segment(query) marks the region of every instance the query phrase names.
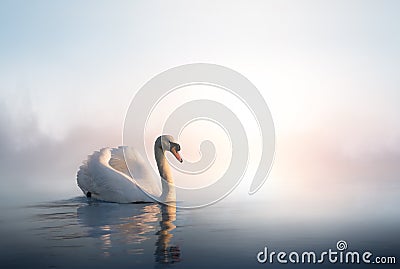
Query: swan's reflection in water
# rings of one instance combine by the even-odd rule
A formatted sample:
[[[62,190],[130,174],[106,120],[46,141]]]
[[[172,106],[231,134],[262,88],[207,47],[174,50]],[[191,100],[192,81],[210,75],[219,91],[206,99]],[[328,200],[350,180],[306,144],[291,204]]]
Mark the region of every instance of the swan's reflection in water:
[[[88,228],[88,236],[92,238],[99,238],[101,241],[101,250],[104,257],[119,255],[121,251],[125,254],[140,255],[145,255],[144,250],[149,250],[151,242],[155,240],[155,246],[154,257],[156,262],[162,264],[168,264],[180,261],[180,247],[173,243],[173,232],[176,227],[174,223],[176,220],[176,208],[173,206],[154,204],[128,204],[124,205],[108,203],[92,202],[77,208],[77,214],[78,220],[81,224]]]
[[[161,209],[161,213],[162,217],[160,223],[160,229],[157,234],[158,234],[158,238],[156,242],[155,258],[157,263],[167,264],[181,261],[180,260],[180,250],[179,246],[171,244],[171,241],[173,237],[172,231],[176,228],[174,221],[176,221],[176,207],[168,205],[160,205]]]

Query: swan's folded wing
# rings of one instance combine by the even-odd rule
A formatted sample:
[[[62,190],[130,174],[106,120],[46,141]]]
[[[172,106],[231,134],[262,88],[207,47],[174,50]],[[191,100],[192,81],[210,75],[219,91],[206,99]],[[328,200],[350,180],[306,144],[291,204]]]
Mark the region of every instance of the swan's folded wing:
[[[109,161],[109,165],[113,168],[119,171],[129,177],[143,189],[147,192],[155,196],[159,196],[161,193],[161,189],[160,180],[156,179],[151,167],[148,163],[144,161],[142,157],[137,151],[130,147],[121,147],[115,148],[111,150],[111,157]]]
[[[120,148],[115,148],[111,149],[111,157],[109,161],[109,165],[113,168],[127,175],[130,175],[128,168],[125,161],[123,151],[123,147],[118,147]]]
[[[88,161],[83,165],[78,173],[78,185],[85,193],[90,192],[93,197],[101,200],[114,202],[125,203],[141,201],[152,201],[148,196],[144,194],[142,190],[138,188],[136,184],[125,174],[110,166],[109,162],[111,158],[111,149],[106,148],[94,153],[88,158]]]

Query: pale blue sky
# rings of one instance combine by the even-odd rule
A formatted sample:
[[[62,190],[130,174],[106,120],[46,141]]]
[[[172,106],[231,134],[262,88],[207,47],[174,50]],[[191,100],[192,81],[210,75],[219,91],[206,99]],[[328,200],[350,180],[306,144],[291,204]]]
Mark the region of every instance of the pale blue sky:
[[[319,153],[335,149],[333,153],[348,158],[373,158],[381,151],[390,161],[397,160],[400,153],[400,75],[400,3],[396,1],[259,1],[251,4],[247,1],[199,1],[193,4],[186,1],[0,1],[0,105],[2,116],[0,137],[9,150],[6,154],[18,156],[18,149],[42,144],[42,140],[50,139],[79,148],[73,158],[82,158],[91,148],[120,144],[124,115],[134,92],[155,75],[174,66],[196,62],[208,62],[227,66],[245,75],[257,86],[269,105],[276,125],[278,138],[277,166],[285,170],[296,155],[289,152],[309,152],[311,164]],[[294,141],[301,141],[305,136],[309,140],[320,141],[320,145],[313,148],[297,149]],[[79,165],[80,159],[70,164],[68,170]],[[314,171],[310,165],[301,168]]]
[[[20,95],[28,95],[43,131],[59,135],[75,124],[96,124],[99,112],[104,119],[100,124],[120,124],[133,92],[157,73],[173,66],[193,62],[211,62],[228,66],[248,76],[264,95],[274,114],[288,128],[298,124],[298,115],[294,118],[290,114],[304,113],[304,118],[308,117],[307,109],[311,103],[319,110],[337,110],[338,103],[350,110],[356,100],[359,105],[371,106],[372,101],[385,110],[399,97],[397,70],[400,64],[400,24],[398,16],[400,5],[394,1],[261,1],[250,5],[246,2],[201,2],[190,4],[184,1],[120,1],[114,2],[104,1],[1,1],[0,24],[1,42],[0,46],[1,94],[2,98],[17,98],[17,92],[25,91]],[[330,100],[320,100],[328,95]],[[363,98],[371,103],[363,103]]]

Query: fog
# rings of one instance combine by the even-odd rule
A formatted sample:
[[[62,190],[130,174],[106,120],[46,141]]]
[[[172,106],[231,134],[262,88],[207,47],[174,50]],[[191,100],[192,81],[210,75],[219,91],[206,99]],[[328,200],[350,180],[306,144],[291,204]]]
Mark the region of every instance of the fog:
[[[76,184],[76,172],[87,155],[103,147],[121,145],[123,120],[133,94],[147,81],[157,74],[171,67],[194,62],[207,62],[223,65],[242,73],[259,89],[271,111],[276,129],[276,156],[270,176],[263,187],[253,198],[278,197],[297,199],[297,195],[311,203],[341,197],[345,202],[352,201],[354,196],[364,200],[372,199],[383,202],[386,196],[391,202],[399,191],[398,182],[400,154],[399,65],[400,53],[398,2],[392,1],[377,2],[337,1],[326,3],[315,1],[260,1],[250,5],[244,2],[203,2],[194,6],[178,1],[166,3],[156,1],[138,2],[100,3],[56,2],[36,1],[31,3],[5,2],[0,3],[0,59],[0,201],[4,204],[14,204],[24,200],[39,200],[82,195]],[[251,178],[247,176],[234,194],[246,196]]]

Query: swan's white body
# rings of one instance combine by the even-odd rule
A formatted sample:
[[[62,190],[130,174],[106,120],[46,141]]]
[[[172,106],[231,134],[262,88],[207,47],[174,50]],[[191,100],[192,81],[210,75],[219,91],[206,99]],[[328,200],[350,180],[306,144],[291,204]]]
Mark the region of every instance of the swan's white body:
[[[173,138],[169,136],[162,136],[157,139],[154,147],[156,160],[160,175],[165,180],[155,179],[151,170],[150,165],[145,163],[141,156],[134,149],[126,147],[110,148],[104,148],[91,154],[80,168],[77,174],[77,183],[85,195],[90,196],[96,199],[111,202],[123,203],[144,202],[153,202],[155,201],[143,192],[142,188],[155,197],[159,197],[162,200],[173,200],[175,194],[172,187],[173,181],[165,155],[165,148],[172,149],[169,143],[177,144],[173,142]],[[171,150],[174,154],[180,158],[179,154],[175,151]],[[140,181],[140,188],[135,182]],[[129,163],[130,173],[128,169],[126,163]]]

